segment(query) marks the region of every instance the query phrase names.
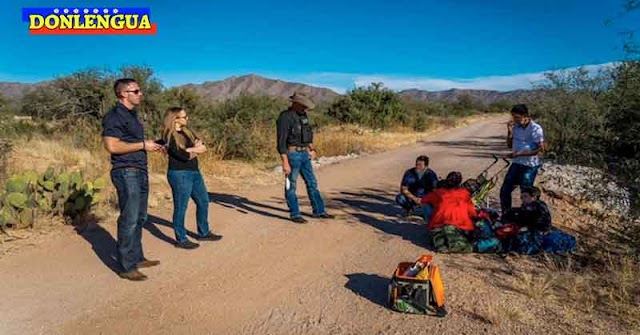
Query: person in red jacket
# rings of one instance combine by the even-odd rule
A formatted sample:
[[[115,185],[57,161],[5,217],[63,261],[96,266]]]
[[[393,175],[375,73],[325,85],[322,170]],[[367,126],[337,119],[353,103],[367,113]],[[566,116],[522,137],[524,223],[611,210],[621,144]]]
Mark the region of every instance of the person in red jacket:
[[[449,173],[446,178],[437,189],[423,197],[421,203],[430,205],[433,209],[432,214],[427,223],[429,232],[430,230],[434,246],[438,252],[469,252],[473,251],[473,245],[468,242],[475,228],[473,221],[477,214],[469,192],[466,188],[461,187],[462,177],[461,173],[455,171]]]

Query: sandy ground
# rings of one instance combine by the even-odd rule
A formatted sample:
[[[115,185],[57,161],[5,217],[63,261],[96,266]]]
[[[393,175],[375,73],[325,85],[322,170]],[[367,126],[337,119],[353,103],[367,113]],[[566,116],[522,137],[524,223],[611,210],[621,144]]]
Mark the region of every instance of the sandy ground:
[[[189,251],[174,249],[170,210],[150,210],[151,219],[143,234],[143,245],[147,258],[161,260],[161,266],[142,270],[151,278],[144,282],[131,282],[118,278],[114,258],[115,223],[106,222],[78,234],[70,228],[45,243],[22,249],[0,260],[0,334],[412,334],[424,333],[451,334],[517,334],[606,333],[603,329],[572,313],[561,299],[532,299],[513,289],[514,278],[510,261],[494,255],[435,255],[435,261],[440,265],[447,290],[447,308],[449,315],[445,318],[400,314],[385,307],[388,280],[398,262],[415,260],[426,251],[425,227],[417,220],[406,221],[399,218],[400,211],[393,203],[400,177],[419,154],[427,154],[431,159],[431,167],[441,176],[452,170],[460,170],[465,178],[478,174],[491,161],[490,154],[504,150],[505,118],[477,122],[465,128],[439,133],[423,143],[390,152],[371,155],[322,168],[316,174],[329,211],[338,217],[333,220],[310,219],[309,225],[297,225],[289,221],[281,186],[261,187],[249,193],[208,185],[211,195],[210,218],[214,232],[224,235],[223,241],[203,242],[199,249]],[[194,205],[190,205],[187,226],[191,232],[195,231]],[[303,212],[311,213],[304,188],[299,188]]]

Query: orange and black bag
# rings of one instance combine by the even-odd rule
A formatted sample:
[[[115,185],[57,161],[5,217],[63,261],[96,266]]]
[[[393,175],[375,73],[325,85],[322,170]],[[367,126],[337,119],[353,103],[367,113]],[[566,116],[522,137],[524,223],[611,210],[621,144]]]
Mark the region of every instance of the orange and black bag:
[[[388,304],[391,309],[401,312],[417,314],[435,315],[443,318],[447,313],[445,307],[445,287],[440,272],[439,267],[431,262],[415,277],[404,276],[405,271],[415,264],[408,262],[402,262],[397,267],[388,286]]]

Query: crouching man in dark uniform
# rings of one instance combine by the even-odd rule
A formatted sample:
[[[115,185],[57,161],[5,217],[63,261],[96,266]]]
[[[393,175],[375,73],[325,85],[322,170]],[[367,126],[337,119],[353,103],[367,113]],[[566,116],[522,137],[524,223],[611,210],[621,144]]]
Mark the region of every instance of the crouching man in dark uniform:
[[[396,196],[396,203],[402,207],[404,211],[403,216],[408,217],[413,215],[414,207],[420,206],[422,197],[425,196],[437,187],[438,177],[436,173],[429,168],[429,157],[422,155],[416,158],[415,167],[406,170],[402,178],[400,194]],[[423,206],[424,215],[427,221],[431,214],[431,206]]]
[[[298,223],[304,223],[308,222],[301,215],[296,193],[297,177],[301,174],[305,183],[315,218],[325,218],[330,219],[334,216],[326,213],[323,200],[318,189],[317,181],[313,172],[312,159],[316,159],[316,152],[313,145],[313,134],[306,111],[313,109],[315,105],[312,100],[303,94],[296,92],[290,98],[291,104],[290,108],[279,115],[277,122],[277,149],[281,157],[283,169],[288,181],[285,186],[285,198],[290,211],[291,221]]]

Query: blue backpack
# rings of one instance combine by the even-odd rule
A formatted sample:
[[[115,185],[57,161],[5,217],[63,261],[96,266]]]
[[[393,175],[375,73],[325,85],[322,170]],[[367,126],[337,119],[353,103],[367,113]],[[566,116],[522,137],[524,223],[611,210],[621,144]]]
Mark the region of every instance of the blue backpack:
[[[543,236],[542,243],[542,248],[544,252],[556,254],[561,254],[570,253],[575,251],[576,245],[576,241],[575,237],[571,235],[558,230],[555,230]]]
[[[517,234],[515,238],[514,245],[514,251],[521,254],[530,255],[536,254],[541,252],[542,248],[543,234],[539,232],[528,231],[524,231]]]
[[[475,239],[479,240],[493,238],[491,237],[495,237],[495,235],[491,226],[491,222],[489,220],[485,219],[481,219],[474,222],[475,229],[474,234]]]
[[[500,240],[494,237],[490,238],[488,238],[477,240],[475,243],[476,248],[476,252],[481,253],[498,253],[502,251],[502,246]]]

